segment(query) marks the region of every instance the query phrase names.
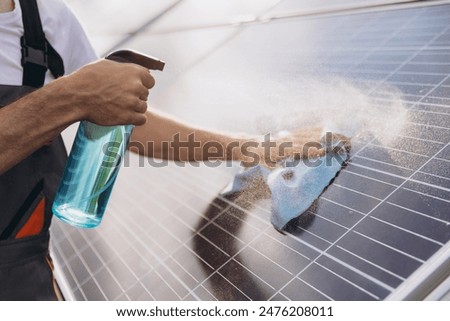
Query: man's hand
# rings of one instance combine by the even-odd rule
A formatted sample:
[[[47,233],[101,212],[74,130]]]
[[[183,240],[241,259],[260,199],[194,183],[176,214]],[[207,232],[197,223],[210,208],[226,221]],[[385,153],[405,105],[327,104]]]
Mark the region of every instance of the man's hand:
[[[154,80],[146,68],[133,64],[101,60],[84,67],[69,76],[62,77],[14,102],[0,109],[0,175],[55,137],[70,124],[82,120],[87,120],[100,125],[114,125],[131,124],[140,125],[146,122],[147,99],[150,89],[154,84]]]
[[[88,65],[68,76],[61,79],[61,83],[64,82],[65,93],[69,97],[73,108],[77,109],[80,120],[87,120],[97,124],[107,126],[128,124],[141,125],[146,122],[147,99],[149,94],[149,89],[153,87],[155,82],[147,69],[136,64],[122,63],[106,60],[102,60]]]
[[[259,157],[259,164],[271,168],[276,167],[278,162],[286,158],[291,157],[295,159],[309,159],[324,156],[327,152],[338,151],[328,147],[336,145],[336,148],[341,148],[350,149],[350,139],[343,135],[332,133],[328,136],[324,136],[323,127],[308,127],[289,132],[280,132],[274,135],[266,135],[259,141],[259,146],[254,150]],[[248,167],[257,165],[254,158],[245,157],[245,153],[241,155],[242,165]]]

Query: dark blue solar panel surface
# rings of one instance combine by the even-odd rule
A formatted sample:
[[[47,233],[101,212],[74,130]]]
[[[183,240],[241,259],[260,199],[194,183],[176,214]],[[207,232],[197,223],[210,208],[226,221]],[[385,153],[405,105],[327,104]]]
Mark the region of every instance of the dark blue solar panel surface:
[[[252,111],[251,117],[273,109],[282,109],[295,98],[289,90],[306,75],[313,75],[319,79],[339,77],[357,86],[367,95],[388,106],[391,96],[386,96],[382,84],[396,87],[407,110],[407,120],[394,140],[384,143],[373,138],[354,140],[349,163],[302,220],[282,236],[270,224],[270,202],[266,188],[255,188],[226,199],[218,194],[231,179],[237,168],[180,167],[173,163],[164,168],[134,166],[123,169],[108,212],[98,230],[75,230],[55,221],[53,225],[54,255],[62,268],[75,299],[83,300],[383,300],[450,240],[450,28],[450,5],[445,5],[312,19],[298,17],[236,27],[219,27],[209,30],[167,33],[167,39],[176,42],[187,36],[200,42],[191,49],[185,48],[189,60],[182,60],[183,72],[170,68],[168,73],[176,79],[164,78],[165,87],[155,94],[154,104],[189,121],[231,130],[242,129],[248,120],[242,106]],[[165,36],[153,34],[150,29],[132,41],[133,48],[149,51],[149,44],[156,46]],[[159,55],[172,47],[166,42],[161,47]],[[212,47],[207,39],[216,41]]]

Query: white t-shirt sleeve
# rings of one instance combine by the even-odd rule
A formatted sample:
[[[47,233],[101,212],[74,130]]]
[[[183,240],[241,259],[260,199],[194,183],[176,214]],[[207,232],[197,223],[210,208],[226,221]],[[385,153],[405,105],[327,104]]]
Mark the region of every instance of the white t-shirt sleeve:
[[[85,32],[77,19],[69,7],[61,0],[38,0],[38,6],[43,28],[47,39],[62,58],[64,63],[66,75],[71,73],[83,66],[97,59],[97,56]],[[23,34],[22,13],[20,5],[18,0],[14,0],[15,4],[15,8],[12,12],[0,13],[0,84],[11,85],[22,85],[23,70],[21,64],[21,55],[20,38]],[[49,70],[46,75],[46,84],[54,79]]]

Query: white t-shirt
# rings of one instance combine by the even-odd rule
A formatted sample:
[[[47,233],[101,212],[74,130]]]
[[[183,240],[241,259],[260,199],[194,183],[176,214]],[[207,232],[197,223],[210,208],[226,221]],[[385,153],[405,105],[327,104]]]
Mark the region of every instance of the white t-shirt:
[[[72,12],[62,0],[37,0],[39,10],[43,28],[46,38],[63,59],[66,75],[97,59],[96,54],[89,41],[83,29]],[[23,69],[21,65],[21,51],[20,38],[23,34],[22,11],[18,0],[14,0],[15,6],[13,11],[4,13],[0,13],[0,84],[5,85],[22,85]],[[47,71],[46,79],[46,83],[54,79],[50,71]]]

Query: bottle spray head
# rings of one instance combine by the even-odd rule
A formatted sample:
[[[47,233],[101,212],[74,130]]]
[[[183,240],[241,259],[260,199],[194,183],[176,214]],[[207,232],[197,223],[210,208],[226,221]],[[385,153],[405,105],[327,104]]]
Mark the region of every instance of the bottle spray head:
[[[163,71],[165,64],[165,62],[157,58],[153,57],[131,50],[121,50],[115,51],[109,54],[104,58],[118,62],[134,63],[144,67],[150,70],[158,70]]]

